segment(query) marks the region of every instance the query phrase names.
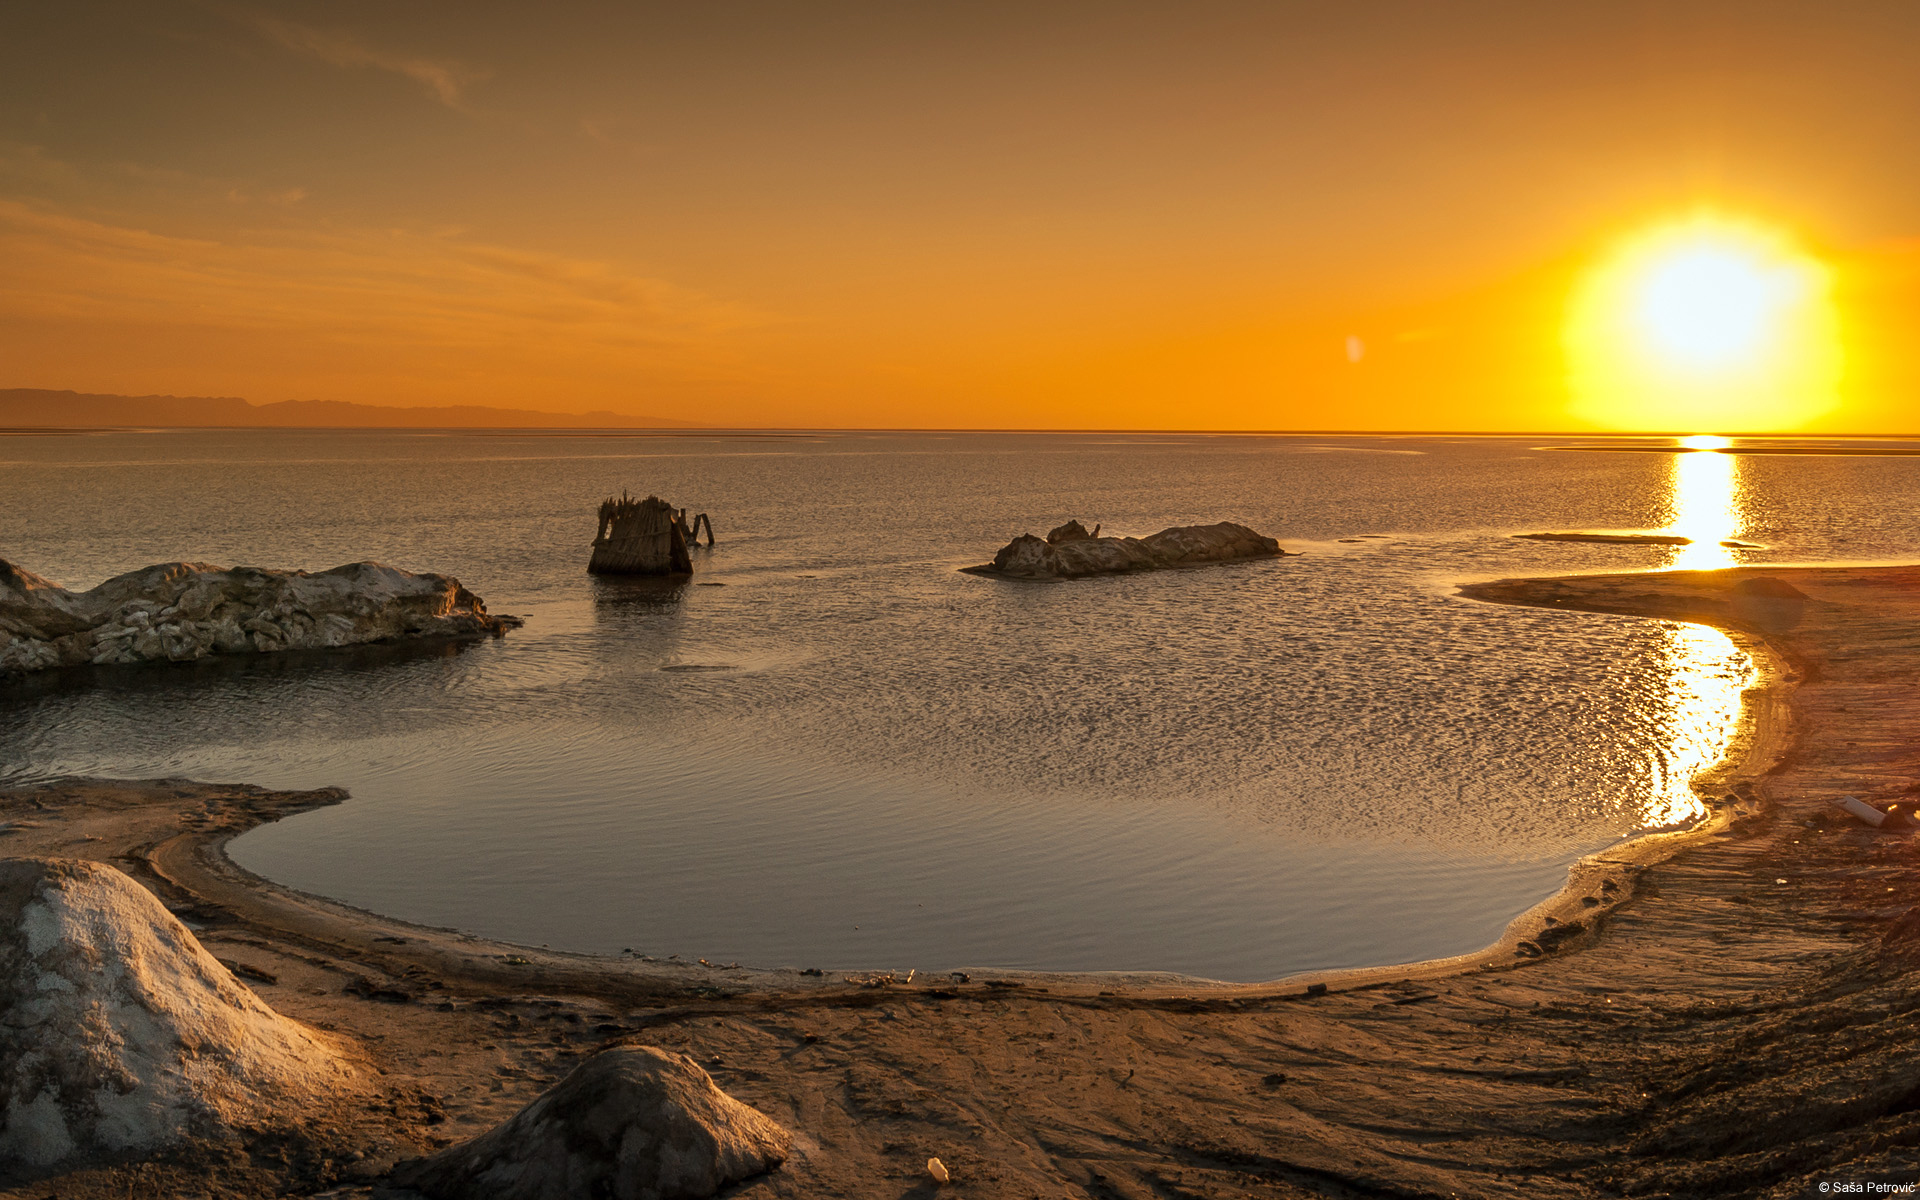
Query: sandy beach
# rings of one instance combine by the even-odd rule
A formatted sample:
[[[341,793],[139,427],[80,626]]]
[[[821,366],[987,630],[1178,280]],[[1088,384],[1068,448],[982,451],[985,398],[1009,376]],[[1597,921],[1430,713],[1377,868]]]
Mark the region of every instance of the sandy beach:
[[[954,1171],[946,1190],[979,1197],[1802,1196],[1821,1182],[1920,1178],[1920,1064],[1906,1050],[1920,1020],[1920,889],[1909,835],[1869,829],[1828,806],[1845,793],[1884,803],[1920,790],[1919,704],[1910,681],[1920,674],[1920,567],[1780,567],[1499,581],[1463,587],[1473,599],[1701,622],[1724,629],[1753,654],[1761,672],[1730,755],[1695,785],[1711,814],[1696,830],[1640,839],[1582,862],[1562,892],[1518,920],[1499,944],[1464,958],[1250,987],[1163,976],[990,974],[891,981],[573,956],[420,928],[277,887],[234,866],[225,844],[256,825],[348,797],[186,781],[72,781],[0,794],[3,851],[108,861],[147,885],[274,1010],[345,1039],[376,1073],[381,1094],[363,1110],[316,1119],[308,1141],[193,1147],[172,1159],[21,1182],[4,1197],[375,1195],[392,1163],[492,1128],[599,1046],[634,1040],[692,1054],[724,1089],[797,1132],[791,1161],[734,1196],[932,1196],[924,1162],[936,1154]]]

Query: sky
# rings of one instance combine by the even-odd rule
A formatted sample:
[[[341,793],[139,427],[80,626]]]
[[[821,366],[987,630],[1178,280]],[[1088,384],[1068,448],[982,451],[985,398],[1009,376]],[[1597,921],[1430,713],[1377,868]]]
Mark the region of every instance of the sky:
[[[1764,418],[1783,430],[1910,433],[1920,304],[1919,5],[1908,3],[1491,2],[881,3],[95,3],[0,6],[0,387],[648,413],[713,425],[812,427],[1529,430],[1605,428],[1629,419],[1570,396],[1565,328],[1579,281],[1635,232],[1708,208],[1765,226],[1829,267],[1843,362],[1833,397]]]

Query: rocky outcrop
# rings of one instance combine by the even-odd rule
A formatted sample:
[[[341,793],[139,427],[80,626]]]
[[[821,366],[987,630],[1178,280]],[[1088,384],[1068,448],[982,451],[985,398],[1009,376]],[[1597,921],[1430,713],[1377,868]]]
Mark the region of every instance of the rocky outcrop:
[[[316,1108],[360,1091],[352,1073],[315,1034],[275,1013],[233,977],[152,894],[121,872],[101,863],[53,858],[0,859],[0,1181],[95,1161],[148,1154],[189,1138],[280,1128],[314,1117]]]
[[[505,1123],[478,1137],[396,1169],[393,1182],[439,1200],[570,1200],[577,1197],[604,1197],[608,1200],[672,1200],[711,1196],[729,1184],[769,1170],[786,1159],[792,1134],[766,1116],[722,1092],[691,1058],[652,1047],[630,1046],[606,1050],[591,1058]]]
[[[181,563],[155,565],[116,577],[77,594],[0,559],[0,676],[66,665],[192,660],[211,655],[332,647],[418,638],[473,638],[499,634],[520,623],[516,618],[489,615],[483,602],[454,579],[434,574],[414,574],[367,561],[315,573]]]
[[[1052,531],[1045,541],[1030,534],[1016,538],[998,553],[992,563],[962,569],[971,573],[1021,579],[1060,579],[1180,567],[1248,559],[1286,556],[1274,538],[1265,537],[1245,526],[1229,522],[1203,526],[1172,527],[1145,538],[1093,536],[1075,520]]]

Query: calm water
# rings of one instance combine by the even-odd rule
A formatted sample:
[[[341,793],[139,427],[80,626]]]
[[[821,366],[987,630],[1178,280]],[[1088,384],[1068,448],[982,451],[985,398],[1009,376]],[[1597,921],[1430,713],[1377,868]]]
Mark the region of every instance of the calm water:
[[[269,878],[393,915],[556,948],[832,968],[1160,969],[1238,980],[1471,951],[1560,884],[1576,856],[1694,812],[1685,779],[1718,755],[1749,666],[1722,636],[1690,626],[1479,605],[1449,595],[1467,577],[1758,561],[1911,556],[1920,542],[1920,461],[1553,452],[1545,440],[952,435],[614,437],[265,431],[0,438],[0,555],[74,587],[171,558],[315,568],[366,558],[455,575],[526,628],[463,653],[153,669],[0,692],[0,773],[17,780],[66,773],[348,787],[353,800],[245,835],[233,855]],[[1123,533],[1232,518],[1278,536],[1304,558],[1063,584],[1016,584],[957,574],[1021,531],[1040,532],[1071,516]],[[711,512],[721,539],[687,587],[593,581],[582,571],[600,497],[625,489]],[[1687,550],[1515,541],[1520,529],[1680,527],[1708,538]],[[1722,551],[1721,536],[1765,543],[1764,551]]]

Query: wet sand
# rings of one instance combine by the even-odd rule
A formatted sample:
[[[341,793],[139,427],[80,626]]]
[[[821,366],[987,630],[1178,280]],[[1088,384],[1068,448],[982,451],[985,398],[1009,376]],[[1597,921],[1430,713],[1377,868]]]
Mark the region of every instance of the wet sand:
[[[1920,1178],[1920,884],[1908,835],[1870,830],[1827,806],[1841,793],[1886,800],[1920,789],[1920,567],[1766,568],[1489,582],[1461,589],[1477,599],[1698,621],[1727,629],[1763,668],[1731,755],[1696,785],[1712,814],[1697,831],[1642,839],[1582,863],[1562,893],[1518,920],[1500,944],[1462,959],[1326,977],[1233,987],[1171,977],[1003,974],[862,986],[843,977],[619,961],[526,949],[408,925],[277,887],[234,867],[223,846],[245,828],[346,797],[183,782],[79,782],[0,793],[0,854],[62,854],[114,863],[154,890],[277,1011],[353,1039],[383,1092],[364,1114],[317,1124],[306,1141],[188,1148],[172,1161],[98,1169],[0,1191],[10,1197],[373,1195],[391,1162],[493,1126],[599,1046],[627,1038],[692,1053],[724,1088],[798,1134],[788,1166],[732,1192],[747,1197],[934,1195],[923,1164],[936,1154],[954,1170],[949,1192],[984,1197],[1803,1196],[1819,1181]]]

